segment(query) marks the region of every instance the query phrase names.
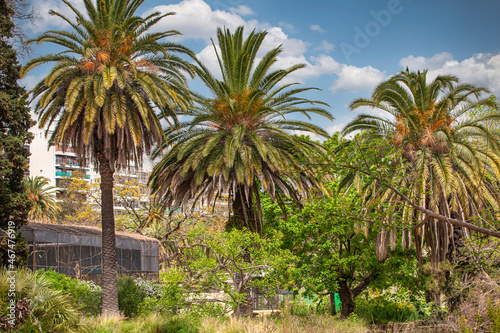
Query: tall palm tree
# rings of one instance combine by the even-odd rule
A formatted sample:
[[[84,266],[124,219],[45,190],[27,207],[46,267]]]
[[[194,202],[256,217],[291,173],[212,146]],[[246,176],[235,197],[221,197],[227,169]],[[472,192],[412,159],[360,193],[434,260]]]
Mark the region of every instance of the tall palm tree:
[[[498,135],[489,130],[487,124],[492,119],[500,119],[498,115],[490,115],[471,117],[470,111],[479,106],[494,106],[490,99],[482,99],[482,94],[488,92],[485,88],[459,83],[455,76],[438,76],[428,84],[427,71],[412,73],[408,69],[377,85],[370,99],[357,99],[349,106],[354,109],[365,106],[382,111],[384,115],[362,114],[344,127],[343,134],[365,131],[364,140],[381,139],[389,146],[397,149],[403,155],[406,172],[400,186],[409,190],[408,195],[416,200],[419,205],[447,217],[459,219],[464,221],[480,217],[488,210],[497,210],[500,206],[500,196],[495,187],[500,175],[500,163]],[[431,251],[431,261],[436,264],[448,258],[458,246],[455,242],[462,231],[449,223],[422,216],[417,220],[417,211],[405,202],[401,202],[399,208],[404,222],[414,226],[418,221],[421,225],[413,233],[417,255],[421,256],[421,246],[425,240]],[[373,199],[399,203],[400,199],[393,191],[374,186],[367,190]]]
[[[39,127],[54,128],[50,141],[65,147],[72,146],[82,162],[91,161],[100,173],[102,197],[102,222],[103,312],[118,313],[114,214],[113,209],[113,177],[115,170],[129,166],[133,162],[141,166],[144,153],[149,153],[152,146],[165,138],[160,122],[160,118],[176,120],[174,109],[187,107],[186,81],[183,72],[192,73],[191,66],[173,53],[192,54],[189,50],[179,45],[162,41],[167,37],[179,34],[175,31],[149,33],[149,29],[159,21],[172,13],[162,15],[156,11],[144,18],[134,15],[144,0],[84,0],[85,14],[79,11],[67,1],[63,0],[77,18],[73,21],[57,12],[51,11],[52,15],[61,18],[69,24],[73,31],[48,31],[31,41],[41,43],[49,42],[61,48],[60,52],[39,57],[28,62],[22,70],[23,74],[42,64],[54,63],[50,73],[33,90],[34,98],[40,97],[34,109],[39,116]],[[155,113],[155,107],[159,109],[159,114]]]
[[[233,35],[229,30],[218,29],[217,34],[220,51],[214,46],[223,80],[218,79],[198,60],[195,69],[196,73],[210,90],[210,98],[195,93],[195,106],[186,113],[193,117],[190,121],[181,123],[180,127],[169,132],[169,150],[153,170],[150,180],[151,189],[157,193],[163,203],[175,210],[180,206],[205,197],[209,203],[222,195],[228,195],[232,213],[229,224],[262,233],[262,222],[259,195],[261,190],[268,192],[273,199],[280,201],[280,194],[284,194],[299,202],[299,188],[312,184],[304,172],[299,172],[297,156],[320,146],[304,137],[293,136],[286,130],[298,130],[327,136],[321,128],[303,121],[285,119],[288,114],[301,113],[309,117],[309,113],[315,113],[332,120],[330,113],[314,104],[327,104],[296,96],[312,88],[301,88],[287,89],[295,84],[282,84],[283,79],[305,65],[299,64],[286,69],[270,70],[281,51],[281,47],[274,48],[257,61],[257,54],[267,32],[251,32],[247,38],[243,38],[243,27],[238,27]]]
[[[35,177],[29,177],[24,179],[29,196],[29,199],[33,202],[28,216],[32,219],[49,219],[57,217],[55,216],[62,210],[56,199],[54,186],[48,186],[50,180],[44,177],[37,176]]]

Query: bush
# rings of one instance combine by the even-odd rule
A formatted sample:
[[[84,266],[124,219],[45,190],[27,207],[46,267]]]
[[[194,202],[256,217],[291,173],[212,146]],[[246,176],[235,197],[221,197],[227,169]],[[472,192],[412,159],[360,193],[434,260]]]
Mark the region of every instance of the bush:
[[[44,272],[35,274],[26,269],[20,269],[16,271],[14,276],[15,282],[15,301],[17,304],[16,316],[17,318],[15,327],[11,327],[6,320],[9,291],[11,284],[9,279],[13,276],[7,270],[3,269],[0,272],[0,323],[2,331],[11,332],[74,332],[79,329],[80,316],[78,312],[73,306],[70,297],[57,290],[51,288],[50,279],[46,276]]]
[[[48,282],[49,282],[52,289],[61,291],[62,293],[70,296],[74,308],[87,315],[97,315],[101,313],[102,295],[102,288],[91,281],[73,279],[68,276],[56,272],[52,270],[45,271],[40,270],[36,272],[37,276],[44,275]]]
[[[118,280],[118,303],[119,309],[125,316],[130,318],[135,316],[139,313],[139,309],[140,305],[146,297],[146,293],[143,289],[139,288],[132,277],[128,276],[121,276]]]
[[[147,315],[151,313],[156,313],[166,315],[172,315],[179,314],[181,309],[184,309],[187,305],[184,291],[180,284],[184,280],[185,276],[180,269],[174,268],[160,274],[161,284],[161,288],[159,292],[159,296],[155,295],[146,297],[140,306],[140,314]]]
[[[299,297],[292,301],[286,302],[284,312],[300,317],[305,317],[313,315],[330,315],[330,305],[329,296],[318,296],[309,303],[307,303],[305,298]]]
[[[386,324],[390,322],[402,322],[415,321],[420,317],[416,308],[406,297],[401,297],[401,294],[396,294],[386,293],[386,294],[366,299],[359,299],[357,300],[355,313],[361,317],[364,318],[370,322],[376,324]]]
[[[139,277],[135,278],[134,277],[134,281],[137,286],[142,292],[146,294],[146,297],[160,297],[161,295],[162,285],[160,282],[149,280]]]

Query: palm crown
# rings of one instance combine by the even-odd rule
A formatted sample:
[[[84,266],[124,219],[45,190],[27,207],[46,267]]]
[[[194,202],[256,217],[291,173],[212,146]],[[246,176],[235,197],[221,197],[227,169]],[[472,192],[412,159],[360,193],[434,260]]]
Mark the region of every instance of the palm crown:
[[[486,89],[467,84],[458,84],[458,78],[451,76],[439,76],[428,84],[426,71],[416,73],[406,70],[379,84],[373,92],[371,99],[357,99],[350,104],[352,109],[365,106],[384,111],[387,117],[368,114],[361,114],[344,128],[343,133],[347,134],[360,130],[365,130],[365,140],[382,139],[400,151],[405,158],[406,172],[402,185],[410,191],[410,195],[422,206],[446,216],[466,220],[481,215],[481,209],[499,208],[500,197],[494,187],[492,179],[497,179],[500,175],[500,165],[498,137],[487,128],[486,124],[494,115],[470,117],[470,111],[481,105],[492,105],[490,100],[481,98],[481,93],[487,93]],[[421,228],[417,228],[414,233],[416,246],[424,236],[432,251],[432,261],[437,262],[444,260],[449,252],[450,237],[453,233],[451,224],[428,219]],[[391,191],[374,187],[368,190],[373,197],[395,203],[400,199]],[[400,206],[404,222],[411,224],[417,215],[413,209],[405,203]]]
[[[156,191],[166,205],[175,208],[191,200],[206,197],[210,201],[224,194],[228,194],[237,223],[255,231],[261,231],[259,189],[266,190],[272,198],[280,200],[278,193],[283,193],[298,200],[297,190],[303,185],[308,183],[303,173],[290,178],[293,167],[298,165],[297,155],[319,146],[305,138],[291,135],[286,130],[302,130],[326,136],[325,132],[318,127],[307,122],[285,119],[286,115],[298,112],[307,115],[312,112],[333,119],[328,112],[313,104],[326,104],[295,96],[311,88],[288,89],[292,84],[279,85],[281,81],[290,74],[305,65],[297,65],[287,69],[270,70],[281,51],[281,46],[266,53],[257,63],[257,53],[267,32],[251,32],[247,38],[243,39],[243,28],[239,27],[233,35],[229,30],[218,29],[219,53],[214,45],[223,80],[218,80],[199,60],[194,70],[210,90],[212,96],[208,98],[195,93],[196,105],[187,112],[193,120],[181,124],[180,128],[171,131],[168,140],[172,145],[164,158],[154,168],[150,181],[152,190]]]
[[[56,12],[50,13],[65,20],[75,31],[48,31],[33,40],[39,43],[47,42],[61,46],[63,51],[30,60],[23,69],[23,74],[40,65],[50,62],[56,62],[47,77],[39,83],[33,91],[34,97],[41,97],[34,108],[40,116],[40,127],[49,127],[55,123],[55,128],[51,140],[65,145],[72,144],[81,157],[97,159],[98,148],[106,157],[112,166],[123,166],[134,160],[141,163],[144,150],[149,151],[153,144],[161,139],[163,133],[159,118],[155,113],[154,106],[159,107],[163,117],[176,117],[173,111],[177,106],[186,107],[185,79],[181,71],[192,72],[190,66],[172,52],[191,54],[189,50],[177,44],[163,42],[160,40],[179,33],[175,31],[148,33],[149,28],[170,13],[162,15],[157,12],[143,18],[133,15],[143,0],[98,0],[95,4],[88,0],[84,0],[87,16],[80,12],[67,1],[63,0],[72,10],[76,16],[76,23]]]
[[[55,188],[54,186],[48,186],[49,182],[49,179],[37,176],[24,179],[29,196],[29,198],[33,203],[28,216],[32,219],[36,219],[55,218],[57,214],[61,211],[60,204],[56,201]]]

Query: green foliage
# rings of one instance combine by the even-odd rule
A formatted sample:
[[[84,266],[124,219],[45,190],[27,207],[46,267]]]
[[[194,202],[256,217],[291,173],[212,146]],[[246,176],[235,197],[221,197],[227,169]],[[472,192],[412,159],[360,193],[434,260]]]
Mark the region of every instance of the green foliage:
[[[265,219],[269,226],[273,226],[283,233],[283,242],[284,246],[294,252],[298,259],[296,266],[292,271],[289,282],[291,288],[297,290],[304,288],[305,295],[312,296],[316,294],[327,292],[336,293],[341,287],[340,283],[345,283],[348,288],[354,290],[357,284],[365,279],[379,283],[391,279],[390,274],[400,272],[401,280],[411,280],[415,273],[416,265],[414,261],[410,269],[400,271],[397,269],[409,262],[407,259],[379,261],[375,250],[377,225],[366,221],[378,221],[381,217],[378,212],[366,213],[361,198],[353,193],[345,195],[339,195],[335,194],[329,197],[321,197],[312,198],[299,210],[291,211],[287,220],[278,215],[276,204],[270,204],[269,199],[263,198]],[[352,294],[354,298],[365,289],[367,285]],[[336,184],[331,183],[331,192],[336,193]],[[393,251],[392,256],[400,256],[399,252]]]
[[[232,204],[232,216],[228,223],[240,229],[245,228],[258,233],[262,233],[262,223],[259,199],[260,191],[266,191],[274,199],[279,200],[283,193],[299,202],[298,190],[311,185],[313,175],[300,168],[295,155],[306,155],[315,149],[320,149],[320,145],[305,138],[289,134],[287,130],[299,130],[327,137],[327,132],[312,124],[287,118],[293,114],[317,114],[332,120],[330,113],[321,107],[327,104],[298,96],[312,88],[291,88],[293,84],[282,84],[290,75],[305,65],[297,64],[285,69],[274,70],[272,66],[282,52],[281,45],[269,51],[261,59],[257,55],[268,32],[253,31],[245,36],[242,27],[238,27],[233,34],[229,29],[218,28],[217,35],[218,48],[214,45],[223,79],[218,79],[198,60],[194,68],[196,73],[210,91],[211,96],[207,97],[194,93],[195,106],[187,111],[187,115],[194,117],[191,121],[181,123],[180,127],[168,130],[168,142],[155,155],[166,154],[153,170],[150,180],[152,191],[157,193],[165,205],[174,209],[205,196],[209,202],[227,194]],[[290,177],[296,172],[300,172],[302,177]]]
[[[411,72],[407,69],[378,84],[370,99],[360,98],[351,103],[350,108],[367,107],[381,111],[383,115],[361,114],[344,128],[343,135],[363,131],[359,139],[366,142],[378,142],[380,151],[395,149],[397,154],[381,156],[405,167],[404,177],[378,177],[378,181],[364,184],[355,184],[360,173],[374,175],[377,168],[372,165],[370,155],[360,151],[361,163],[350,165],[351,173],[344,178],[345,185],[361,187],[368,203],[388,203],[397,207],[400,213],[399,222],[407,225],[407,232],[413,237],[418,257],[423,254],[420,244],[425,243],[429,248],[429,258],[435,266],[451,257],[456,256],[453,235],[457,225],[467,226],[459,222],[447,223],[446,218],[464,221],[472,220],[491,230],[490,219],[494,219],[500,207],[500,195],[496,189],[500,170],[500,157],[499,133],[489,129],[491,122],[498,124],[500,118],[499,105],[492,99],[484,98],[487,89],[469,84],[459,84],[458,77],[447,75],[438,76],[433,81],[427,80],[427,71]],[[422,214],[422,208],[442,215],[440,219]],[[478,107],[498,111],[474,115]],[[405,189],[406,199],[397,193],[397,189]],[[418,228],[408,229],[419,223],[423,223]],[[388,181],[393,187],[386,186]]]
[[[330,303],[329,296],[317,296],[310,302],[306,302],[306,299],[302,297],[297,297],[292,301],[286,302],[282,311],[291,315],[302,317],[306,317],[316,315],[330,315]]]
[[[137,286],[133,278],[129,276],[121,276],[118,280],[118,302],[119,310],[127,317],[132,317],[136,316],[139,312],[139,307],[142,302],[146,296],[146,292]]]
[[[367,300],[362,299],[358,300],[355,312],[357,314],[361,317],[375,324],[386,324],[390,322],[405,322],[418,320],[419,316],[418,313],[414,305],[410,302],[406,300],[399,300],[384,294]]]
[[[20,269],[15,272],[15,298],[16,302],[21,302],[23,298],[29,300],[28,311],[24,312],[25,317],[20,316],[17,323],[22,323],[21,318],[27,322],[22,325],[26,327],[16,327],[14,331],[23,330],[28,332],[29,327],[37,327],[38,331],[47,332],[53,331],[60,332],[75,332],[79,329],[80,316],[78,312],[74,307],[69,296],[62,293],[61,291],[52,289],[49,278],[46,278],[44,273],[34,274],[26,269]],[[6,316],[7,310],[7,306],[10,283],[8,279],[12,276],[7,270],[3,269],[0,272],[0,317]]]
[[[38,176],[34,177],[29,177],[24,179],[25,185],[29,194],[29,198],[32,202],[32,205],[29,214],[30,219],[39,220],[49,220],[55,219],[57,215],[61,210],[59,202],[56,199],[55,190],[56,192],[56,187],[52,186],[48,186],[50,179],[43,177]]]
[[[40,270],[34,274],[38,277],[43,277],[48,283],[51,289],[58,291],[65,295],[67,295],[71,298],[72,306],[87,315],[97,315],[101,312],[102,294],[102,288],[92,282],[77,280],[79,279],[73,279],[66,275],[58,273],[52,270],[45,271]]]
[[[490,329],[492,333],[500,333],[500,299],[492,300],[494,299],[488,299],[487,308],[487,314],[490,321]]]
[[[11,239],[8,237],[1,238],[0,243],[0,267],[7,267],[7,265],[13,263],[14,267],[22,267],[26,265],[28,260],[29,254],[29,248],[25,238],[23,237],[22,232],[18,232],[20,233],[16,233],[14,239]],[[16,254],[14,260],[7,255],[9,254],[8,250],[14,250]],[[15,242],[14,248],[12,248],[12,243],[9,244],[9,240]]]
[[[190,230],[186,236],[186,246],[182,249],[174,267],[161,274],[162,288],[160,297],[147,297],[141,306],[141,313],[155,312],[169,314],[178,314],[185,310],[194,315],[201,316],[222,315],[242,304],[246,295],[246,289],[252,287],[266,288],[270,294],[277,293],[279,286],[293,263],[293,258],[289,251],[280,249],[280,241],[278,235],[264,239],[257,234],[243,230],[234,230],[230,232],[211,231],[200,225]],[[224,293],[211,293],[217,291]]]
[[[188,243],[199,245],[184,251],[184,255],[180,260],[185,273],[193,281],[189,289],[193,291],[203,291],[214,290],[223,291],[229,298],[229,303],[233,309],[243,302],[246,295],[246,289],[252,287],[268,290],[270,296],[277,292],[284,279],[288,274],[294,261],[293,255],[287,250],[281,249],[280,234],[274,234],[262,239],[257,233],[253,233],[246,230],[233,230],[229,232],[217,232],[207,233],[203,227],[196,227],[188,235]]]
[[[58,219],[60,223],[64,223],[82,225],[100,225],[100,216],[99,211],[95,208],[100,206],[100,198],[101,194],[98,182],[90,182],[82,172],[77,171],[72,173],[71,176],[64,177],[60,185],[62,189],[62,194],[59,200],[61,210],[59,213]]]
[[[14,26],[11,20],[13,13],[5,0],[0,0],[0,7],[0,204],[0,229],[7,230],[9,221],[13,221],[18,228],[27,222],[28,212],[31,205],[28,194],[22,181],[24,174],[28,169],[28,163],[29,149],[24,146],[31,142],[32,136],[28,129],[33,125],[27,104],[23,97],[24,89],[18,85],[19,75],[19,68],[16,53],[11,44],[12,30]],[[1,266],[7,258],[8,247],[3,242],[0,248]]]
[[[118,302],[120,312],[127,317],[134,317],[139,314],[141,307],[144,308],[144,313],[148,313],[157,309],[151,305],[154,299],[159,307],[163,306],[168,303],[179,308],[182,304],[179,298],[172,300],[168,299],[169,292],[161,293],[159,285],[157,283],[139,278],[134,278],[124,275],[118,279]],[[68,276],[56,272],[52,270],[46,271],[40,270],[36,272],[36,276],[43,276],[45,280],[49,283],[50,288],[69,296],[72,302],[74,308],[89,316],[100,314],[102,301],[102,288],[90,281],[73,279]],[[145,305],[141,303],[148,297],[148,301]],[[179,295],[182,292],[178,290]]]
[[[182,270],[176,267],[169,269],[165,272],[160,273],[161,288],[159,294],[160,295],[153,295],[146,297],[140,307],[139,312],[144,315],[155,313],[165,315],[172,315],[179,314],[181,310],[187,306],[186,295],[183,291],[184,291],[182,284],[185,281],[186,277]]]

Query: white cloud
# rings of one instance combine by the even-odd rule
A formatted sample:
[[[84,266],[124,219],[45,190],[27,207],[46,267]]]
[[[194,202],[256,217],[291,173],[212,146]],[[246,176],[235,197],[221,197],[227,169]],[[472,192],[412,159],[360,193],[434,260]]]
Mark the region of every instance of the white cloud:
[[[252,15],[254,15],[256,14],[250,7],[243,5],[241,5],[237,7],[232,7],[228,10],[231,12],[242,16]]]
[[[322,27],[316,24],[314,24],[310,26],[310,29],[314,31],[323,33],[326,32]]]
[[[27,75],[20,80],[19,83],[20,85],[25,87],[27,91],[29,91],[33,89],[39,82],[47,76],[47,73],[41,73],[43,74],[35,75]]]
[[[220,78],[220,72],[215,53],[209,39],[215,37],[216,27],[223,26],[233,31],[239,26],[244,26],[247,33],[253,29],[268,31],[257,57],[257,62],[265,53],[282,44],[282,51],[272,69],[285,68],[301,63],[305,64],[306,68],[297,71],[291,74],[283,83],[297,82],[301,83],[310,78],[315,78],[325,75],[337,74],[338,79],[330,89],[335,93],[352,92],[371,88],[384,78],[383,73],[372,67],[366,67],[360,68],[340,63],[330,56],[323,54],[316,57],[305,57],[309,49],[309,44],[301,39],[291,38],[284,32],[283,28],[288,29],[294,28],[284,22],[280,23],[280,27],[273,26],[256,20],[247,21],[233,11],[212,10],[210,6],[202,0],[184,0],[178,4],[157,6],[146,12],[145,16],[154,11],[167,12],[176,11],[176,15],[168,17],[158,23],[157,30],[164,30],[175,29],[184,34],[181,38],[201,39],[207,42],[207,46],[197,54],[199,60],[215,75]],[[335,46],[325,40],[314,50],[328,52],[333,50]],[[321,32],[321,27],[313,25],[311,28]]]
[[[411,56],[401,59],[400,66],[407,67],[412,71],[428,69],[428,79],[433,80],[437,75],[450,74],[454,75],[459,78],[461,83],[470,83],[485,87],[491,90],[495,95],[500,96],[500,53],[496,54],[492,54],[478,53],[469,58],[459,61],[453,59],[453,55],[449,53],[444,52],[435,55],[429,58]]]
[[[357,67],[350,65],[342,64],[340,70],[336,71],[338,78],[330,88],[333,93],[339,93],[356,92],[362,90],[369,90],[373,88],[385,78],[384,72],[370,66],[361,67]]]
[[[210,70],[209,71],[217,78],[221,80],[222,76],[216,55],[213,45],[207,45],[201,52],[196,55],[198,60],[206,67]],[[219,51],[220,53],[220,49],[218,45],[216,45],[218,53]]]
[[[344,128],[347,123],[337,123],[339,124],[335,124],[326,128],[326,132],[331,135],[332,135],[336,132],[341,132],[343,128]]]
[[[308,44],[300,39],[290,38],[288,36],[280,27],[271,27],[266,29],[267,31],[267,35],[263,42],[262,46],[262,50],[266,52],[280,45],[282,45],[283,52],[280,54],[284,57],[290,56],[295,57],[302,56],[308,49]]]
[[[61,1],[57,0],[33,0],[33,10],[36,16],[34,22],[27,22],[27,29],[35,33],[41,33],[51,28],[65,28],[69,27],[69,24],[59,17],[50,15],[49,12],[51,10],[55,11],[72,20],[75,16],[70,7],[69,7]],[[68,0],[71,5],[81,12],[85,13],[85,9],[83,0]]]
[[[329,41],[323,40],[320,45],[314,48],[314,50],[318,51],[331,52],[335,49],[335,45],[328,42]]]
[[[245,26],[250,28],[249,30],[257,27],[258,22],[254,20],[246,21],[238,14],[231,12],[219,10],[212,10],[210,6],[202,0],[185,0],[177,4],[157,6],[148,11],[143,15],[148,15],[156,11],[163,13],[174,12],[177,14],[163,19],[155,25],[154,29],[158,31],[172,30],[176,30],[183,34],[176,39],[181,40],[186,38],[208,40],[216,35],[216,31],[217,27],[224,27],[233,31],[239,26]]]
[[[447,52],[442,52],[431,57],[427,58],[420,56],[416,57],[412,55],[409,56],[400,60],[399,65],[404,68],[408,67],[412,71],[420,70],[425,69],[429,69],[429,70],[441,68],[448,62],[453,60],[453,55]]]

